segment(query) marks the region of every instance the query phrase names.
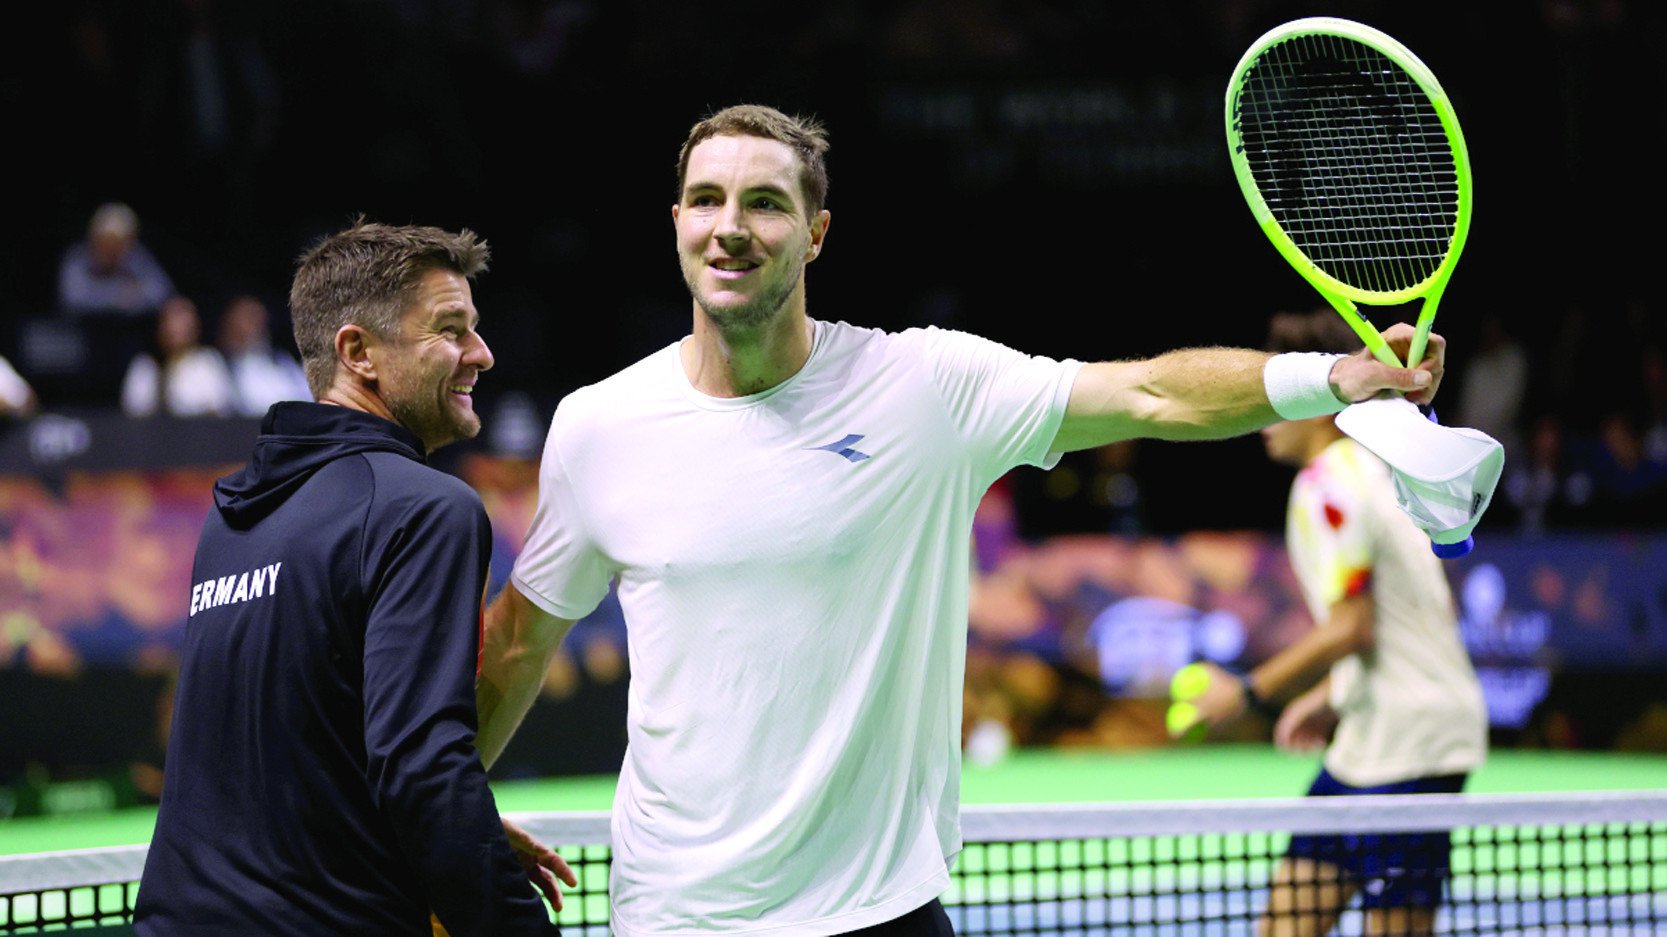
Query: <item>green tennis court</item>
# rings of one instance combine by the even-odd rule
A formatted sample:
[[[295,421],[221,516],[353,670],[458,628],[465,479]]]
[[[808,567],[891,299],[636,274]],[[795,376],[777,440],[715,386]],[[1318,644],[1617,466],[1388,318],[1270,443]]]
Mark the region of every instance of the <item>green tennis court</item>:
[[[1435,828],[1453,831],[1452,870],[1438,931],[1445,933],[1565,933],[1601,923],[1605,934],[1651,934],[1667,919],[1667,755],[1509,750],[1494,753],[1461,797],[1301,798],[1318,759],[1285,755],[1264,745],[1213,744],[1202,747],[1113,752],[1078,750],[1016,751],[994,766],[969,766],[963,774],[965,846],[943,899],[960,937],[1047,933],[1083,937],[1135,934],[1170,935],[1249,934],[1266,899],[1273,869],[1292,834],[1367,835],[1390,844]],[[154,808],[0,822],[0,856],[85,849],[86,855],[0,859],[0,886],[16,879],[11,898],[0,899],[0,934],[63,929],[72,918],[89,933],[126,935],[144,843],[154,822]],[[594,937],[608,935],[608,822],[614,777],[596,776],[495,783],[500,810],[517,813],[530,831],[562,852],[581,877],[559,917],[566,933]]]
[[[1062,750],[1017,751],[991,767],[968,766],[963,774],[963,801],[968,804],[1029,804],[1232,799],[1301,796],[1318,766],[1318,759],[1287,755],[1264,745],[1213,744],[1199,747],[1124,751]],[[1475,793],[1508,793],[1667,789],[1667,755],[1557,751],[1504,750],[1491,753],[1488,762],[1473,778],[1468,790]],[[0,823],[0,855],[145,843],[156,818],[152,807],[97,814],[15,819]],[[611,775],[494,783],[500,811],[602,811],[610,806],[615,780]]]

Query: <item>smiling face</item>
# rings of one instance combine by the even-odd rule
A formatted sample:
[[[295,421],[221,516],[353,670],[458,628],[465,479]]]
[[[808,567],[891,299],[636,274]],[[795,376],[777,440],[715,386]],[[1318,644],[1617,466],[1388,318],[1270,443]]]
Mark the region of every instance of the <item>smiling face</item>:
[[[495,359],[476,329],[479,320],[468,281],[462,274],[438,267],[425,273],[413,299],[401,316],[399,334],[376,346],[377,392],[396,422],[415,433],[430,452],[447,444],[477,435],[482,427],[471,397],[479,373],[491,368]]]
[[[785,313],[804,311],[803,266],[818,256],[830,216],[825,210],[808,216],[801,185],[802,168],[792,148],[782,143],[756,136],[719,135],[704,140],[690,151],[684,187],[673,213],[682,272],[696,304],[722,333],[734,335],[754,332]]]

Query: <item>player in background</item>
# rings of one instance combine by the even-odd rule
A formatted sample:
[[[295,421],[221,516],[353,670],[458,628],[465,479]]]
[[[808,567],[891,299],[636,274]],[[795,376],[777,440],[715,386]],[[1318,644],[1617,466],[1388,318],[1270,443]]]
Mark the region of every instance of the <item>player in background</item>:
[[[1388,466],[1338,429],[1332,414],[1272,424],[1261,431],[1269,458],[1298,470],[1290,492],[1286,525],[1287,553],[1316,627],[1241,678],[1207,663],[1208,686],[1194,702],[1205,723],[1218,724],[1253,709],[1276,717],[1274,742],[1290,751],[1324,750],[1324,763],[1308,795],[1458,793],[1486,755],[1486,712],[1479,683],[1458,632],[1455,605],[1441,561],[1431,551],[1428,538],[1398,507]],[[1369,934],[1430,934],[1450,869],[1447,833],[1410,835],[1295,836],[1278,869],[1260,931],[1267,935],[1327,934],[1357,891],[1361,894]],[[1359,347],[1359,340],[1334,311],[1323,308],[1308,313],[1275,315],[1270,327],[1269,350],[1277,352],[1344,351]]]

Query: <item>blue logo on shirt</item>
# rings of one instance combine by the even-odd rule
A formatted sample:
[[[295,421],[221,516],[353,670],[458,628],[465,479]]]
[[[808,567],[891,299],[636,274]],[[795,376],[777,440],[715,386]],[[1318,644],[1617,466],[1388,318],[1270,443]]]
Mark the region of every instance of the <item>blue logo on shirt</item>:
[[[864,435],[856,434],[850,434],[835,442],[817,447],[808,447],[806,451],[830,451],[854,463],[869,459],[870,455],[854,448],[855,444],[863,439]]]

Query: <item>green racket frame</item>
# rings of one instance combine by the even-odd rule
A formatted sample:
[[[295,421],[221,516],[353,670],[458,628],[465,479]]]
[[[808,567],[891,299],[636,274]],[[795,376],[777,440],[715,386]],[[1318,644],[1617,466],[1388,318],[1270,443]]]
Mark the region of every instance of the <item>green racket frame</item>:
[[[1262,35],[1243,56],[1235,69],[1226,94],[1226,128],[1233,168],[1240,187],[1260,227],[1287,261],[1327,299],[1379,360],[1396,367],[1403,366],[1377,329],[1359,313],[1355,303],[1383,306],[1398,305],[1423,297],[1408,357],[1411,365],[1422,360],[1440,299],[1465,242],[1471,218],[1472,182],[1468,153],[1453,107],[1431,70],[1405,46],[1379,30],[1354,21],[1331,17],[1309,17],[1288,22]],[[1237,101],[1245,76],[1265,50],[1280,43],[1306,36],[1332,36],[1354,41],[1376,50],[1404,70],[1429,99],[1445,132],[1457,177],[1457,210],[1454,230],[1445,256],[1436,269],[1418,284],[1391,291],[1369,290],[1339,280],[1326,273],[1282,230],[1253,178],[1237,122]]]

